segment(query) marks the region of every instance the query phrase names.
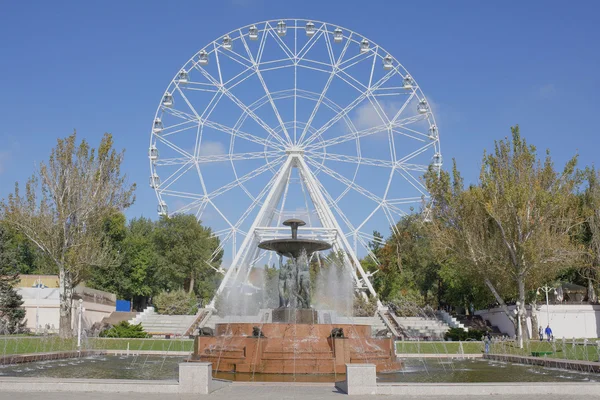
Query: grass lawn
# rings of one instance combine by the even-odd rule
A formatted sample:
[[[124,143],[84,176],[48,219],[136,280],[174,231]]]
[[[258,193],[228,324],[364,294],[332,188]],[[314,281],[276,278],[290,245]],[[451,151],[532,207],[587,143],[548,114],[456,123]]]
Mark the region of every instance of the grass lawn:
[[[82,347],[88,350],[125,350],[129,347],[130,351],[148,350],[159,351],[191,351],[193,346],[193,340],[189,339],[118,339],[93,338],[85,340]],[[43,337],[39,337],[17,336],[19,337],[0,337],[0,355],[52,352],[60,351],[77,350],[77,338],[63,339],[56,336]]]
[[[595,340],[590,340],[588,345],[584,347],[583,341],[577,340],[575,347],[568,341],[563,347],[562,340],[558,340],[554,343],[535,341],[525,341],[523,349],[519,349],[515,342],[503,342],[492,344],[491,353],[531,356],[533,352],[553,352],[545,356],[549,358],[555,358],[573,360],[591,361],[598,362],[600,357],[600,347],[597,346]]]
[[[460,344],[459,342],[426,342],[404,341],[396,342],[396,348],[398,353],[403,354],[459,354]],[[483,350],[483,346],[482,342],[472,341],[467,342],[462,342],[463,354],[472,354],[481,353]]]
[[[527,356],[532,356],[533,352],[553,352],[545,357],[563,359],[589,361],[599,361],[600,355],[600,349],[596,344],[596,340],[589,340],[588,346],[584,346],[582,340],[576,341],[576,345],[573,347],[572,343],[567,342],[563,349],[562,340],[559,340],[554,343],[535,341],[525,341],[523,349],[519,349],[514,341],[510,341],[493,343],[490,352],[493,354],[505,354]],[[401,354],[459,354],[459,342],[427,342],[401,341],[396,343],[397,352]],[[484,346],[482,342],[474,342],[462,342],[463,354],[473,354],[482,353]]]

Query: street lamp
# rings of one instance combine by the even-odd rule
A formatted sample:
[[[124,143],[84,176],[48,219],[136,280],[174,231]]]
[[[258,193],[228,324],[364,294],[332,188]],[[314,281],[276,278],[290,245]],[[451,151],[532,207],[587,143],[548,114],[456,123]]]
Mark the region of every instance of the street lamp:
[[[521,318],[520,318],[522,314],[519,301],[517,301],[516,304],[516,308],[514,312],[517,317],[518,342],[519,348],[523,349],[523,340],[522,331]]]
[[[82,323],[82,314],[84,310],[83,305],[82,307],[83,301],[83,299],[79,299],[79,306],[78,325],[78,334],[77,347],[79,352],[81,349],[81,341]]]
[[[540,294],[540,290],[542,290],[545,294],[547,310],[547,324],[548,326],[550,321],[549,314],[549,304],[548,293],[552,290],[556,296],[557,293],[556,288],[546,285],[543,286],[538,288],[535,295],[539,296]]]

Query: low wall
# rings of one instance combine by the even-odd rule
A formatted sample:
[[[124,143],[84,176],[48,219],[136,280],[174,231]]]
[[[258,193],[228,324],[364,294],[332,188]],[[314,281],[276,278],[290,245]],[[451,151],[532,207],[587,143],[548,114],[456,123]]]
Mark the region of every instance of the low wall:
[[[520,383],[513,382],[489,383],[376,383],[375,364],[347,364],[347,380],[335,383],[336,388],[350,395],[385,395],[408,396],[436,396],[440,397],[455,396],[474,396],[513,395],[517,396],[528,395],[538,396],[557,395],[563,395],[567,398],[574,398],[574,396],[597,396],[600,391],[600,383],[560,382]]]
[[[596,338],[600,337],[600,305],[578,304],[559,304],[546,306],[545,304],[537,306],[537,311],[538,325],[544,328],[549,324],[556,338],[560,338],[564,337],[569,338]],[[511,337],[515,337],[515,330],[513,325],[506,314],[499,308],[475,311],[475,313],[499,328],[504,333]],[[531,311],[528,307],[527,312],[527,324],[529,333],[531,336]],[[516,306],[510,306],[509,309],[512,313]]]
[[[50,287],[38,288],[22,287],[17,289],[18,293],[23,297],[23,307],[26,312],[26,327],[34,332],[41,331],[57,332],[59,327],[59,321],[60,317],[59,310],[59,289]],[[78,321],[78,297],[83,299],[83,306],[85,310],[82,316],[82,322],[84,329],[90,328],[94,323],[99,322],[104,318],[109,316],[116,310],[116,296],[113,294],[81,286],[75,287],[75,295],[76,299],[73,301],[72,314],[72,323],[73,329],[76,329]]]
[[[226,385],[230,382],[212,379],[212,368],[210,363],[180,363],[179,368],[179,381],[167,380],[163,381],[155,380],[98,379],[35,378],[0,377],[0,391],[15,392],[85,392],[118,393],[124,392],[170,394],[208,394]]]
[[[484,354],[485,359],[508,362],[522,364],[542,366],[544,367],[574,370],[584,372],[589,372],[600,373],[600,362],[595,362],[559,359],[546,357],[539,357],[521,356],[501,354]]]
[[[15,364],[40,361],[63,359],[85,357],[93,355],[101,355],[107,352],[103,351],[83,350],[81,351],[73,351],[51,352],[40,353],[22,354],[17,354],[2,356],[0,358],[0,365]]]

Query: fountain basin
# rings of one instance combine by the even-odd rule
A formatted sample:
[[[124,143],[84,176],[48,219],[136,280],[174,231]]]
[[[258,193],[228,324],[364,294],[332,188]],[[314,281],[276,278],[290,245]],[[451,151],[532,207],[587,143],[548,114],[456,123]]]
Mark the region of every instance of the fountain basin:
[[[329,249],[333,246],[326,242],[318,240],[306,239],[287,238],[283,239],[276,239],[264,241],[259,244],[258,247],[265,250],[275,251],[278,254],[285,256],[285,257],[297,259],[302,252],[306,252],[308,258],[309,256],[317,251],[324,251]]]
[[[370,325],[335,324],[302,324],[270,323],[258,325],[264,337],[253,337],[253,329],[257,324],[242,323],[216,324],[215,336],[196,336],[191,361],[211,362],[214,371],[223,372],[257,373],[266,374],[345,374],[345,363],[375,363],[378,372],[390,372],[400,370],[402,365],[396,358],[393,338],[372,338]],[[331,337],[331,333],[334,328],[342,328],[345,337]]]

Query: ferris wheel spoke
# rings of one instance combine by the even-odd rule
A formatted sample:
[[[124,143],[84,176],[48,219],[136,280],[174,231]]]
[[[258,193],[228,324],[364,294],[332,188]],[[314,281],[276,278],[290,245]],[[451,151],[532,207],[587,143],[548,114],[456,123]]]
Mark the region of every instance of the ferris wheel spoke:
[[[311,164],[315,168],[319,169],[331,177],[335,179],[359,193],[369,199],[377,203],[381,203],[382,199],[353,181],[347,178],[335,171],[322,164],[320,164],[311,158],[307,158],[307,163]]]
[[[198,123],[198,118],[193,115],[174,108],[172,107],[168,107],[170,108],[163,108],[164,112],[177,118],[185,120],[187,122]],[[176,126],[181,124],[177,124],[173,126]]]
[[[278,174],[273,174],[269,181],[257,196],[252,199],[252,202],[248,208],[244,212],[240,218],[239,218],[234,227],[238,230],[241,225],[252,212],[261,202],[269,192],[273,185]]]
[[[318,139],[323,133],[351,111],[355,108],[374,90],[378,87],[382,85],[394,75],[394,71],[390,71],[383,77],[374,85],[353,100],[348,106],[343,109],[332,118],[328,121],[320,128],[303,143],[304,145],[308,145]]]
[[[341,71],[345,71],[353,66],[365,61],[370,61],[374,56],[372,52],[369,52],[365,53],[359,52],[359,53],[345,60],[339,64],[339,68]]]
[[[367,165],[379,167],[393,168],[395,164],[393,161],[389,160],[378,159],[362,157],[353,156],[341,154],[330,153],[328,152],[322,156],[325,160],[336,161],[357,164]],[[320,156],[319,153],[313,153],[311,154],[315,159]]]
[[[384,124],[372,127],[362,130],[342,135],[313,144],[307,145],[305,150],[316,150],[358,139],[396,128],[403,127],[406,125],[411,124],[423,119],[422,115],[408,118],[389,124]]]
[[[199,128],[198,127],[198,121],[191,121],[187,122],[169,126],[164,128],[160,134],[161,136],[166,137],[179,133]]]
[[[193,155],[177,146],[168,139],[160,135],[156,135],[157,141],[162,143],[169,147],[173,150],[182,155],[191,159],[193,158]]]
[[[213,208],[221,217],[231,228],[234,228],[233,224],[229,221],[229,220],[210,198],[207,195],[207,201]]]
[[[279,135],[268,125],[259,117],[236,96],[227,88],[222,84],[218,82],[203,68],[199,66],[195,67],[208,79],[212,81],[219,89],[226,96],[245,113],[250,117],[260,126],[272,135],[281,145],[286,146],[286,143],[283,138]]]
[[[220,55],[225,57],[248,69],[252,69],[254,63],[252,60],[245,57],[237,52],[232,48],[227,50],[218,49]],[[240,31],[240,40],[244,40],[243,36]]]
[[[355,232],[356,233],[360,231],[363,227],[372,217],[383,205],[385,203],[379,203],[364,220],[356,227]]]
[[[368,89],[368,87],[350,75],[345,72],[340,70],[338,75],[337,75],[339,79],[343,80],[345,83],[357,91],[362,93],[363,92]]]
[[[162,182],[158,186],[162,191],[167,189],[184,175],[192,168],[195,166],[191,159],[188,163],[183,165],[170,175]]]
[[[252,134],[247,133],[234,128],[232,128],[216,122],[207,120],[203,121],[204,126],[226,133],[236,138],[240,138],[269,148],[282,149],[284,148],[274,143],[270,142],[265,139]]]
[[[241,36],[241,40],[246,50],[248,55],[251,59],[253,69],[260,82],[272,108],[275,115],[283,132],[289,144],[293,142],[292,141],[287,130],[276,105],[267,86],[263,76],[257,63],[253,60],[252,55],[245,40],[243,36]]]
[[[159,192],[163,195],[164,195],[181,198],[197,200],[197,201],[201,201],[206,198],[205,197],[204,195],[196,193],[192,193],[188,192],[178,191],[167,189],[160,189]],[[198,204],[192,204],[194,205],[190,205],[191,208],[195,208]],[[186,209],[187,212],[190,209]]]
[[[196,162],[199,163],[224,162],[225,161],[236,161],[256,159],[260,159],[270,157],[276,157],[282,154],[278,151],[271,151],[267,152],[256,152],[238,153],[234,153],[215,155],[211,155],[196,157]]]
[[[295,57],[294,53],[293,52],[288,46],[281,38],[278,34],[274,33],[273,34],[274,27],[272,27],[268,22],[269,29],[265,31],[272,36],[275,40],[279,46],[290,59],[294,59]]]
[[[330,208],[334,209],[342,221],[347,227],[350,231],[354,231],[354,226],[345,214],[341,209],[337,203],[332,197],[331,195],[320,181],[316,179],[317,185],[318,185]]]
[[[403,165],[407,162],[425,152],[430,148],[435,146],[435,142],[430,142],[416,150],[398,160],[397,161],[398,164],[402,164]]]
[[[179,158],[161,158],[154,161],[154,165],[158,167],[163,166],[171,166],[188,164],[189,162],[193,161],[193,157],[191,158],[185,158],[181,157]]]
[[[311,37],[310,37],[304,45],[297,54],[296,57],[298,60],[302,60],[308,53],[318,41],[325,33],[320,27],[317,32]]]
[[[415,179],[413,175],[406,171],[403,171],[403,169],[397,169],[398,174],[401,176],[413,186],[416,190],[420,192],[422,196],[426,196],[427,195],[427,191],[425,187],[419,180]]]
[[[215,198],[247,181],[256,177],[280,164],[285,160],[285,156],[280,156],[274,160],[269,162],[254,170],[231,182],[211,192],[207,196],[211,201]]]
[[[386,200],[386,204],[393,205],[400,205],[413,204],[422,202],[423,197],[409,197],[405,198],[400,198],[388,199]]]
[[[345,54],[348,48],[350,42],[350,38],[348,38],[345,45],[340,54],[337,61],[332,62],[331,71],[329,75],[328,79],[323,89],[303,130],[300,137],[299,142],[302,142],[311,126],[315,116],[321,105],[338,70],[338,66]],[[328,48],[330,48],[331,44],[328,37],[326,35],[326,41],[328,44]]]

